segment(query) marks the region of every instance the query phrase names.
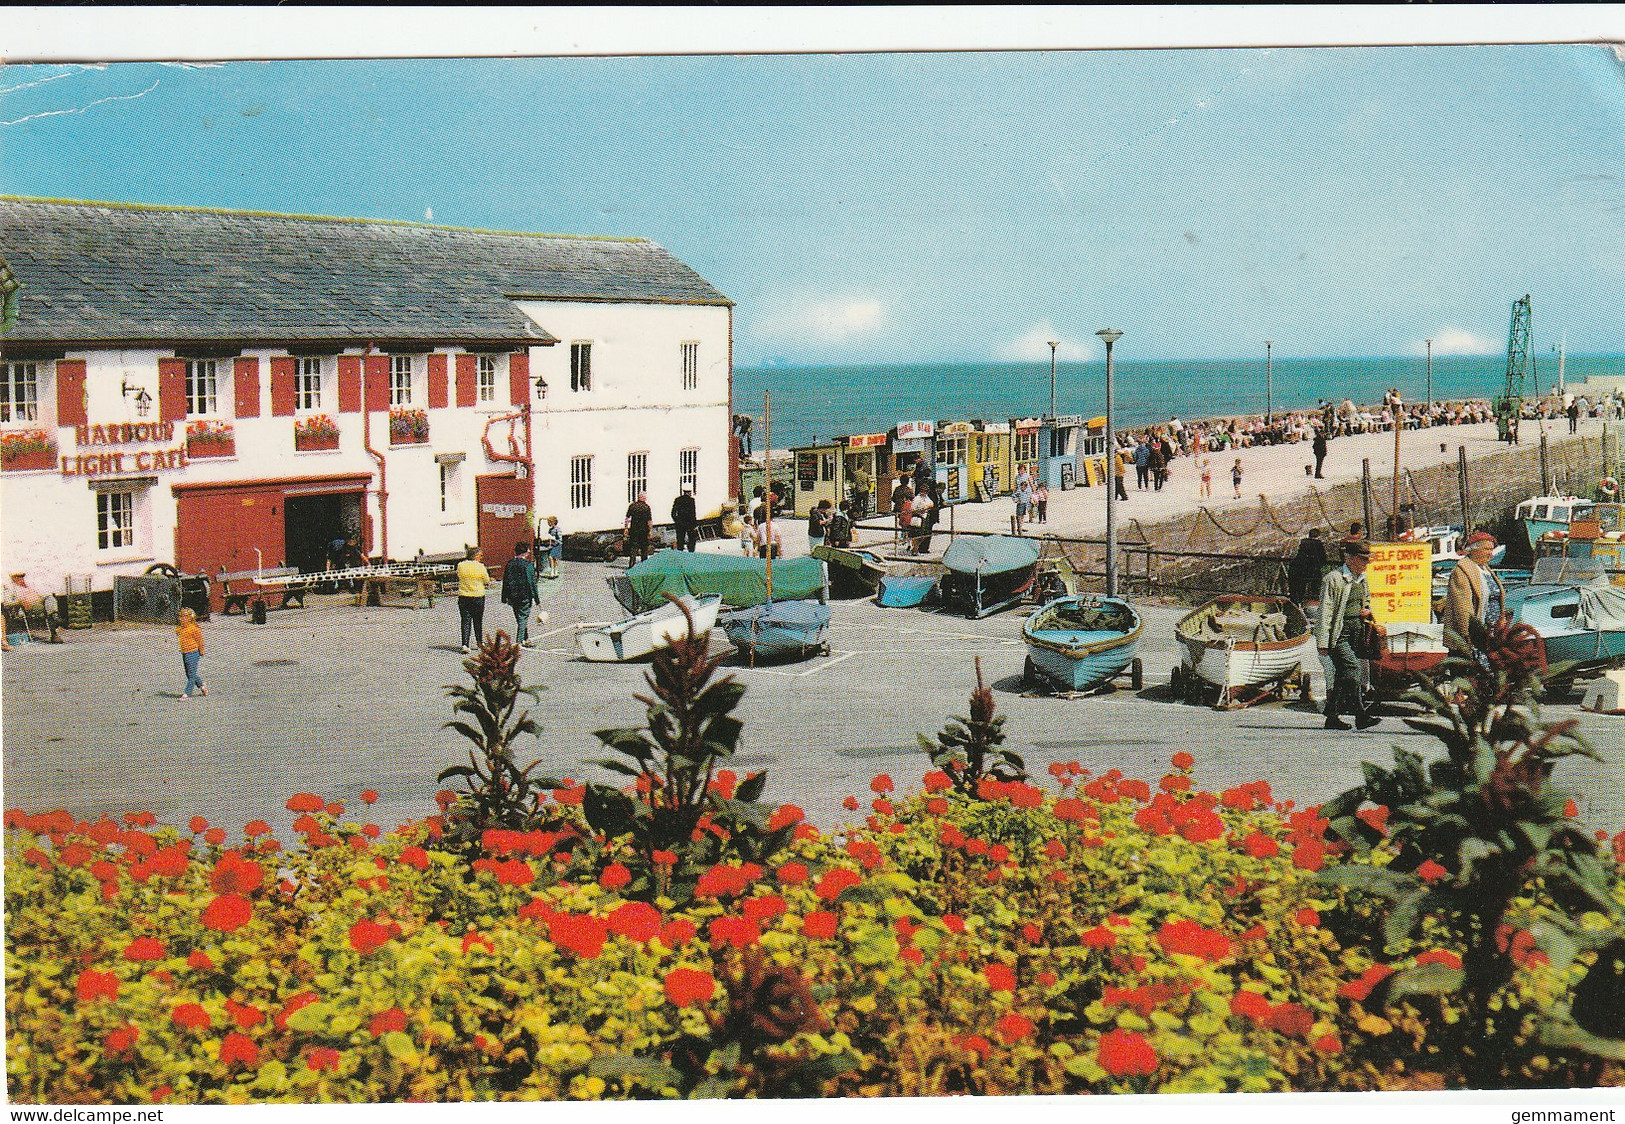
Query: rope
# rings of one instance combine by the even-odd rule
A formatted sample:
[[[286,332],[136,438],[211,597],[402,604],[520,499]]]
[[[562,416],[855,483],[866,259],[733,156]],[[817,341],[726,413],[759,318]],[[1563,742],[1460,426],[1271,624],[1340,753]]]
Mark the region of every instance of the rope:
[[[1253,534],[1263,522],[1262,518],[1256,521],[1251,527],[1244,531],[1232,531],[1219,522],[1210,509],[1204,506],[1200,510],[1212,524],[1216,528],[1222,533],[1233,538],[1244,538]]]
[[[1303,522],[1295,529],[1288,529],[1280,523],[1267,499],[1261,496],[1261,507],[1269,523],[1278,531],[1290,538],[1295,537],[1303,531],[1308,525],[1307,521]]]
[[[1330,533],[1335,534],[1337,525],[1330,513],[1326,508],[1324,501],[1318,489],[1311,485],[1310,490],[1319,509],[1326,528]]]

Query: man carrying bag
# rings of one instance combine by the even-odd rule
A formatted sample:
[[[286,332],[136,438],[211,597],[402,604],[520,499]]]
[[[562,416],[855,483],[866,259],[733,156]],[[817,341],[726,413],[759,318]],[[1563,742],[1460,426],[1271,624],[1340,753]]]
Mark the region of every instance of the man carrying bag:
[[[1350,727],[1338,716],[1345,713],[1353,717],[1357,728],[1363,730],[1375,725],[1381,720],[1366,711],[1360,684],[1360,661],[1373,655],[1372,646],[1378,642],[1369,635],[1375,631],[1365,573],[1370,557],[1370,547],[1363,540],[1349,540],[1342,543],[1343,565],[1329,572],[1320,585],[1320,611],[1315,630],[1315,643],[1320,654],[1330,660],[1333,675],[1325,710],[1325,728],[1344,731]]]

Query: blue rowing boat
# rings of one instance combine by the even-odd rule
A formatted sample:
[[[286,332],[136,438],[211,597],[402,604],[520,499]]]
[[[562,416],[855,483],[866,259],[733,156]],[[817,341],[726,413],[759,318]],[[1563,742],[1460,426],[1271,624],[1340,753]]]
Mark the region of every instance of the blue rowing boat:
[[[880,579],[879,590],[876,600],[879,605],[887,607],[917,607],[924,603],[936,590],[940,580],[940,574],[887,574]]]
[[[718,621],[728,639],[744,654],[763,660],[802,658],[817,653],[828,654],[827,635],[832,612],[828,605],[807,601],[776,601],[729,612]]]
[[[1023,638],[1029,650],[1023,677],[1031,679],[1038,675],[1068,691],[1085,691],[1102,685],[1128,669],[1133,670],[1133,686],[1137,691],[1143,684],[1143,675],[1135,651],[1144,627],[1138,614],[1125,600],[1088,594],[1055,598],[1033,613],[1023,625]]]
[[[1508,591],[1506,608],[1516,622],[1531,625],[1540,636],[1548,665],[1568,665],[1561,675],[1565,678],[1625,663],[1625,588],[1609,584],[1601,567],[1592,560],[1541,559],[1531,585]],[[1586,572],[1556,574],[1552,562],[1563,564],[1566,571],[1578,571],[1577,562],[1591,563]]]

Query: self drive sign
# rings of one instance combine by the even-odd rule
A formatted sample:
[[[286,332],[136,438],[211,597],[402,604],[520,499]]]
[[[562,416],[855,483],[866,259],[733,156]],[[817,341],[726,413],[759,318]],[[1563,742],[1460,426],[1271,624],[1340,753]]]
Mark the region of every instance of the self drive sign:
[[[1366,572],[1370,592],[1373,615],[1378,623],[1429,623],[1431,619],[1431,546],[1427,543],[1402,543],[1392,544],[1372,543],[1370,563]]]

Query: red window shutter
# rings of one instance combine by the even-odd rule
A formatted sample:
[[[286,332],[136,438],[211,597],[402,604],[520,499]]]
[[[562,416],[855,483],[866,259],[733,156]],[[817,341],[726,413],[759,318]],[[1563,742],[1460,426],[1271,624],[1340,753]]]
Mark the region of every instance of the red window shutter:
[[[271,412],[272,416],[292,416],[296,410],[296,391],[295,384],[297,369],[297,359],[292,357],[277,357],[270,360],[270,380]]]
[[[239,418],[254,418],[260,415],[260,394],[259,361],[257,357],[237,357],[234,361],[234,384],[235,416]]]
[[[56,406],[56,425],[61,426],[77,426],[88,423],[85,399],[86,360],[58,360],[55,367],[57,408]]]
[[[458,354],[456,358],[456,407],[461,408],[469,408],[477,405],[476,364],[476,356],[469,354]]]
[[[159,421],[170,421],[183,420],[187,415],[186,386],[186,361],[181,358],[159,359]]]
[[[338,389],[339,411],[349,413],[360,412],[362,407],[361,366],[361,356],[338,356]]]
[[[369,355],[364,358],[366,409],[370,411],[387,411],[390,407],[390,395],[389,380],[390,358],[386,355]]]
[[[528,351],[520,351],[509,356],[510,403],[518,407],[529,402],[531,386],[529,372]]]
[[[427,356],[428,386],[428,407],[432,409],[445,408],[448,404],[448,356],[440,353],[433,353]]]

